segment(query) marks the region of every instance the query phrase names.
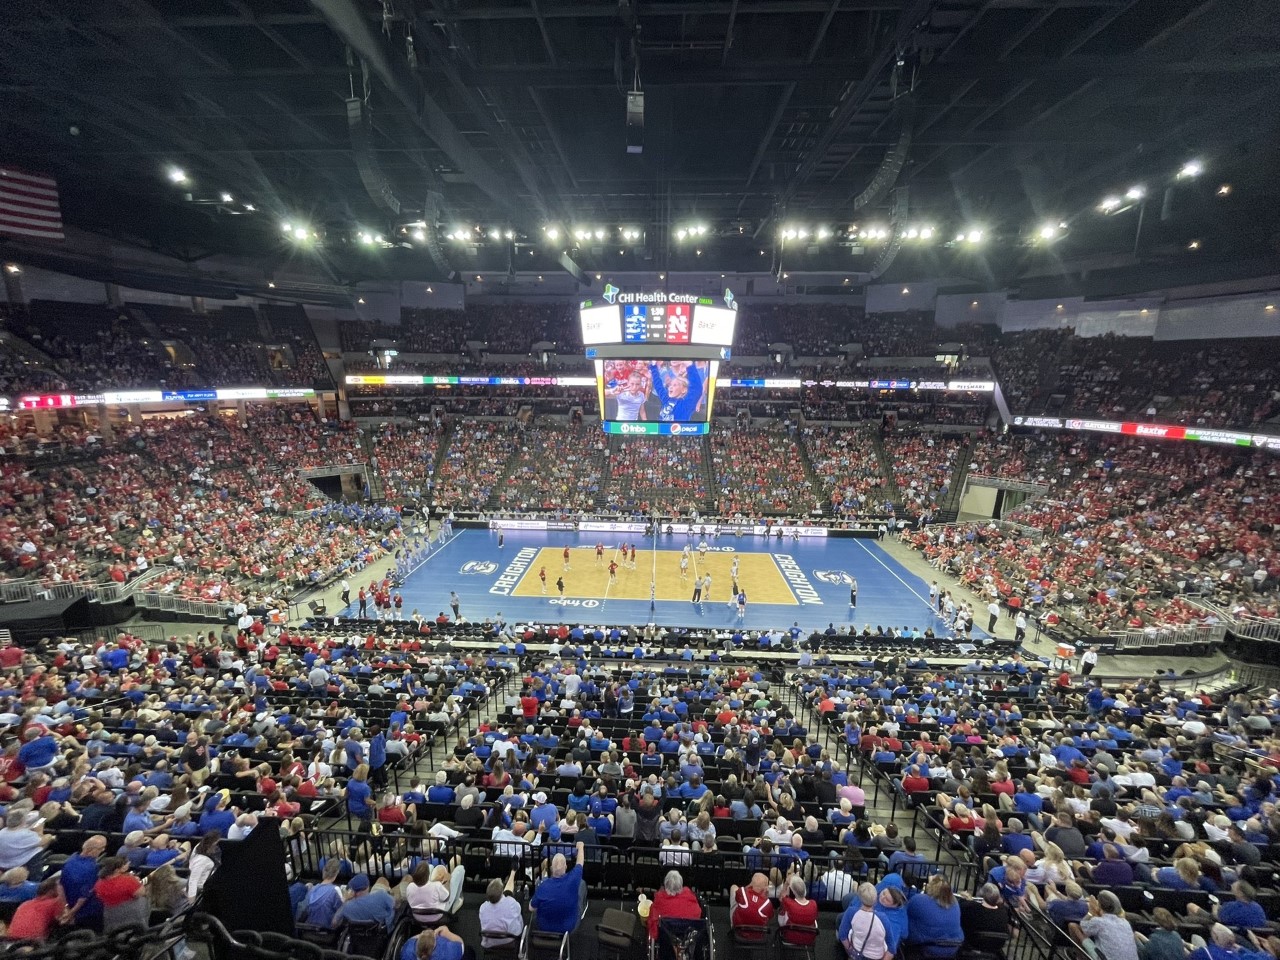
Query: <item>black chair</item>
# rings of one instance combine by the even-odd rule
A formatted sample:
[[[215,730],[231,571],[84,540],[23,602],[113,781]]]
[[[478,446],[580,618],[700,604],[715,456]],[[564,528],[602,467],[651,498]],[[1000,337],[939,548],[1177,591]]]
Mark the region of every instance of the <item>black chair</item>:
[[[389,939],[389,933],[382,921],[347,922],[342,925],[337,949],[346,954],[377,958],[381,957]]]

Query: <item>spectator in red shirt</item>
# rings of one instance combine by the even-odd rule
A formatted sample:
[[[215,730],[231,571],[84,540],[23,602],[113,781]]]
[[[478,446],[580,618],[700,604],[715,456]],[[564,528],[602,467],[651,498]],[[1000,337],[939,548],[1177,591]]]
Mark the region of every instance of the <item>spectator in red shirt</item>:
[[[99,866],[99,879],[94,886],[94,892],[104,909],[104,932],[135,922],[146,924],[149,913],[146,903],[146,888],[140,880],[130,872],[130,863],[124,857],[109,857],[102,860]]]
[[[807,886],[804,878],[793,873],[787,879],[787,893],[780,902],[779,921],[782,926],[781,937],[785,943],[801,946],[810,946],[816,941],[819,905],[817,901],[807,897]],[[811,932],[804,928],[813,928]]]
[[[902,781],[903,791],[909,794],[919,792],[927,792],[931,787],[930,780],[921,774],[918,766],[912,765],[908,770]]]
[[[8,928],[7,937],[16,940],[46,940],[55,926],[71,919],[58,879],[51,877],[41,882],[34,898],[19,905]]]
[[[692,891],[685,887],[679,871],[671,870],[666,875],[661,889],[656,892],[647,920],[648,933],[651,939],[656,939],[660,920],[664,918],[669,919],[696,920],[702,918],[701,906]]]
[[[8,670],[16,668],[22,664],[23,652],[21,648],[13,644],[12,641],[4,641],[0,648],[0,668]]]
[[[774,914],[774,908],[768,894],[769,881],[767,875],[762,872],[756,872],[753,876],[749,885],[741,887],[735,885],[731,886],[730,895],[732,905],[731,925],[739,934],[748,937],[757,936],[764,939],[765,931]]]

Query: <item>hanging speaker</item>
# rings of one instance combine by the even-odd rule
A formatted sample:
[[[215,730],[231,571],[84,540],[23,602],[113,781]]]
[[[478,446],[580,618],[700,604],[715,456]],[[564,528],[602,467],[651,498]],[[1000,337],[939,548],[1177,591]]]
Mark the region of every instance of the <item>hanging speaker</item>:
[[[627,151],[630,154],[642,154],[643,146],[644,118],[644,94],[641,90],[627,93],[626,116]]]

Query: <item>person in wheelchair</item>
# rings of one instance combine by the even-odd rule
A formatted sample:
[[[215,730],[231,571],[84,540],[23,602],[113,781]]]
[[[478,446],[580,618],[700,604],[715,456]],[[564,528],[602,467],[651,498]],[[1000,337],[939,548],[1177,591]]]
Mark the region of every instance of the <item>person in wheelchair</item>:
[[[573,867],[569,869],[564,854],[556,854],[551,860],[550,875],[543,878],[536,887],[530,906],[533,917],[531,926],[539,931],[549,933],[571,933],[576,927],[582,914],[586,896],[586,886],[583,874],[585,858],[585,844],[580,840],[576,845],[576,859]]]
[[[650,940],[657,939],[661,920],[665,919],[680,920],[700,920],[703,916],[702,907],[693,891],[685,886],[681,874],[675,870],[669,870],[664,879],[662,889],[656,891],[647,919],[647,924]]]
[[[475,960],[474,950],[465,944],[462,937],[449,930],[446,925],[432,929],[428,929],[407,940],[400,952],[399,960]]]
[[[395,901],[388,889],[386,879],[380,878],[377,884],[371,887],[368,875],[361,873],[353,877],[348,885],[349,898],[335,914],[332,922],[335,927],[345,923],[368,923],[379,920],[389,931],[393,924],[396,912]]]

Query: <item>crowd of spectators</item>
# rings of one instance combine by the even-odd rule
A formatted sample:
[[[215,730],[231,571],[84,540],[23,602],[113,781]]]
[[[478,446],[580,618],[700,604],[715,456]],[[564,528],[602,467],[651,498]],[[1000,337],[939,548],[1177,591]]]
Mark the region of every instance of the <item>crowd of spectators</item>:
[[[607,440],[598,425],[539,420],[524,429],[514,438],[517,444],[507,481],[499,492],[498,501],[502,510],[573,512],[593,508],[601,491],[602,476]]]
[[[630,437],[615,439],[608,458],[608,481],[605,488],[606,505],[609,510],[628,513],[647,512],[657,508],[685,513],[691,510],[702,511],[708,494],[707,476],[701,439],[696,437],[667,437],[659,438]]]
[[[811,424],[802,429],[802,438],[815,475],[824,486],[832,515],[844,518],[871,515],[880,515],[893,512],[893,492],[880,466],[874,434],[868,429],[854,430]]]
[[[957,469],[967,461],[971,445],[968,437],[959,438],[929,433],[907,435],[888,432],[883,438],[884,448],[894,469],[894,480],[902,504],[911,516],[935,513],[938,509],[947,507],[955,486]]]
[[[711,435],[712,462],[718,487],[714,499],[718,516],[800,515],[821,508],[821,497],[810,482],[799,448],[791,432],[777,429],[719,429]]]
[[[406,425],[393,422],[385,424],[370,438],[374,454],[373,462],[382,483],[384,497],[393,504],[420,500],[429,491],[438,453],[440,434],[444,424],[434,421]]]
[[[432,488],[435,503],[446,509],[465,510],[484,510],[495,487],[503,475],[517,434],[516,425],[509,421],[463,421],[455,423],[447,448],[439,464]]]

